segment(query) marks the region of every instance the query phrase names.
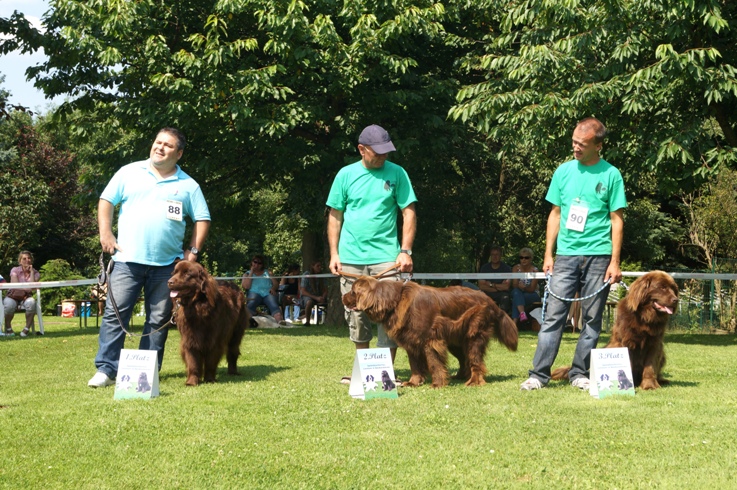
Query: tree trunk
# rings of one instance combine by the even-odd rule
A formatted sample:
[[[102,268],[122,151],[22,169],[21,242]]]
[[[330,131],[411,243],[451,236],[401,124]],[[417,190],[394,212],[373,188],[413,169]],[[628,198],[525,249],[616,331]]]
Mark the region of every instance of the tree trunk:
[[[309,270],[312,264],[317,260],[323,259],[320,249],[319,237],[317,233],[311,230],[305,230],[303,233],[301,250],[303,263],[302,264],[302,270],[305,271]],[[327,266],[323,268],[327,271]]]

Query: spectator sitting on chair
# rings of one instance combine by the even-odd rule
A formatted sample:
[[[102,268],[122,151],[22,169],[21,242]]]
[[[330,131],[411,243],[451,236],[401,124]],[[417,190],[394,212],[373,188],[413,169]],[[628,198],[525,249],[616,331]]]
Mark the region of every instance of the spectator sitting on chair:
[[[3,304],[5,312],[5,335],[14,335],[11,323],[16,311],[19,309],[25,310],[26,323],[24,328],[20,334],[21,337],[26,337],[34,324],[34,317],[36,313],[36,302],[34,298],[32,289],[10,289],[3,300]],[[39,282],[41,273],[33,268],[33,255],[28,251],[21,251],[18,257],[19,266],[13,268],[10,273],[11,283]]]
[[[269,271],[265,268],[264,263],[265,259],[263,255],[255,255],[252,260],[251,268],[243,277],[241,286],[248,291],[247,298],[247,306],[253,316],[257,314],[256,309],[260,304],[265,304],[276,321],[280,323],[283,319],[277,299],[278,283],[276,279],[271,277]]]
[[[510,279],[480,279],[478,282],[479,288],[494,300],[502,310],[511,314],[511,299],[509,290],[511,285]],[[511,273],[513,268],[501,261],[502,253],[502,248],[496,245],[491,247],[490,252],[489,262],[481,266],[479,273]]]
[[[538,291],[538,279],[512,279],[512,303],[513,305],[512,318],[522,324],[527,324],[529,320],[525,312],[526,307],[536,302],[541,301]],[[520,263],[513,267],[513,272],[517,273],[524,272],[538,272],[538,269],[531,263],[534,256],[530,248],[525,247],[520,250],[519,255]]]
[[[313,306],[324,305],[327,299],[327,289],[325,279],[321,278],[311,277],[308,275],[301,280],[300,292],[301,294],[301,303],[305,316],[305,324],[310,326],[311,318],[311,313]],[[315,261],[310,268],[309,274],[322,274],[322,263],[319,261]]]
[[[290,276],[298,276],[300,273],[300,268],[297,263],[289,265],[287,272],[284,275],[279,284],[279,302],[283,310],[286,311],[286,308],[291,305],[297,304],[299,297],[299,293],[300,279],[289,277]]]

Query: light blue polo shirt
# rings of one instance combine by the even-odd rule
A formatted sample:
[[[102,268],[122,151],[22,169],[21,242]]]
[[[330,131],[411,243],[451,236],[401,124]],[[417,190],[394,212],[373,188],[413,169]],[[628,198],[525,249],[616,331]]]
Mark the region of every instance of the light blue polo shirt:
[[[99,197],[116,206],[120,204],[117,241],[123,251],[117,251],[113,258],[117,261],[159,266],[171,264],[177,258],[183,258],[184,235],[186,226],[185,218],[195,221],[210,221],[209,209],[199,185],[177,165],[175,174],[160,181],[149,168],[149,159],[129,164],[118,170]]]

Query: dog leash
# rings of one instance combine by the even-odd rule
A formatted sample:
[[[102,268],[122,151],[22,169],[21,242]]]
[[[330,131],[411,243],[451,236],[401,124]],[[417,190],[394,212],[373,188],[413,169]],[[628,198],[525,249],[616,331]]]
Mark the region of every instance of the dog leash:
[[[548,294],[564,302],[581,302],[596,296],[611,284],[611,279],[607,279],[602,286],[596,291],[586,296],[577,298],[567,298],[560,296],[551,290],[550,285],[551,274],[546,272],[546,282],[542,305],[542,321],[544,322],[545,318],[546,306],[548,298]]]
[[[99,259],[100,269],[100,273],[98,276],[98,287],[102,288],[103,286],[107,285],[107,295],[113,308],[116,317],[122,329],[128,337],[144,337],[152,335],[162,330],[170,325],[176,326],[176,314],[181,306],[180,301],[176,300],[176,305],[172,312],[170,320],[159,328],[146,334],[135,334],[126,329],[120,315],[118,307],[113,295],[112,288],[109,283],[109,279],[112,272],[114,262],[111,257],[106,268],[104,264],[104,253],[101,253]]]
[[[562,301],[571,302],[578,302],[586,300],[599,294],[606,286],[610,284],[610,279],[608,279],[600,289],[593,293],[582,298],[566,298],[556,295],[550,288],[550,274],[546,272],[546,284],[542,304],[542,319],[544,323],[546,306],[548,295],[549,294]],[[627,291],[629,291],[629,286],[622,279],[618,284],[622,286]]]
[[[401,274],[402,273],[398,270],[400,266],[396,264],[376,274],[372,274],[370,277],[377,279],[388,276]],[[360,274],[356,274],[342,271],[338,274],[344,277],[348,277],[356,279],[367,276]],[[410,272],[408,277],[405,281],[405,283],[413,278]],[[395,272],[389,272],[395,270]]]

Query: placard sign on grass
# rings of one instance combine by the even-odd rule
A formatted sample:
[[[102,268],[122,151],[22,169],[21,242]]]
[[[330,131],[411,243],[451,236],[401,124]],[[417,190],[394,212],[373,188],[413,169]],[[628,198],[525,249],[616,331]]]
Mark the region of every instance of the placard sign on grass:
[[[150,399],[159,396],[159,382],[157,356],[157,351],[144,350],[122,349],[116,381],[114,399]]]
[[[589,390],[591,396],[601,399],[611,396],[622,395],[634,396],[635,392],[628,350],[625,346],[621,348],[614,348],[592,349],[591,354],[590,385]]]
[[[398,396],[390,350],[389,348],[375,348],[373,349],[360,349],[356,351],[349,393],[352,397],[367,400],[375,398],[398,398]]]

